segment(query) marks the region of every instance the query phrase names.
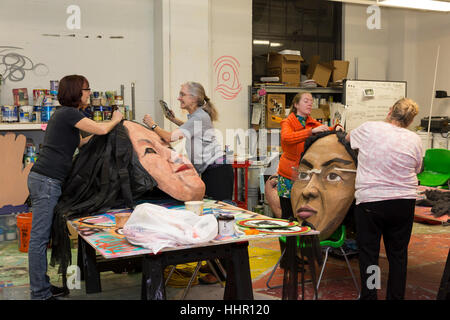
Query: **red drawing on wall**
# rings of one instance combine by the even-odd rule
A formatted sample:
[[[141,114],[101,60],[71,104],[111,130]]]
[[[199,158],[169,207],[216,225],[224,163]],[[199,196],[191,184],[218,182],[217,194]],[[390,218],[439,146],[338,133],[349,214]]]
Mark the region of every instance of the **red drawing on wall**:
[[[231,100],[235,98],[243,88],[239,81],[239,71],[240,65],[237,59],[231,56],[221,56],[214,62],[216,77],[216,84],[215,91],[219,93],[223,98],[227,100]]]

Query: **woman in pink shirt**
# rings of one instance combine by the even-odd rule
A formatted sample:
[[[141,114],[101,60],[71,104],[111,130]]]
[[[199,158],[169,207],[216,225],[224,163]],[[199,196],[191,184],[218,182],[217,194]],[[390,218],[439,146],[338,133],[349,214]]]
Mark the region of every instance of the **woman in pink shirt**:
[[[381,236],[383,236],[384,243],[389,264],[389,273],[386,299],[404,299],[406,283],[408,246],[412,230],[417,186],[418,182],[416,174],[420,172],[422,164],[422,146],[419,136],[406,128],[411,124],[414,118],[418,113],[418,105],[410,99],[404,98],[396,102],[391,108],[385,121],[370,121],[363,124],[349,133],[346,138],[350,141],[352,149],[358,149],[358,163],[355,187],[356,208],[355,213],[361,282],[361,299],[377,299],[377,291],[379,282],[375,281],[374,270],[378,270],[378,262]]]

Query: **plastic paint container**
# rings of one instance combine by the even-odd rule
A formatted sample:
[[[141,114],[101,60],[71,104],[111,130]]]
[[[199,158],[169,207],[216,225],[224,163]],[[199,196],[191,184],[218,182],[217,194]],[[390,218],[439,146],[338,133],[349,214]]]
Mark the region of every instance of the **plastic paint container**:
[[[220,214],[217,218],[218,224],[219,234],[222,236],[230,236],[234,235],[235,231],[234,230],[234,216],[230,215],[224,215]]]
[[[34,106],[33,109],[32,118],[32,122],[35,123],[40,123],[41,121],[41,106]]]
[[[17,122],[18,120],[18,110],[17,106],[11,106],[6,105],[2,106],[2,122]]]
[[[41,109],[41,122],[48,122],[53,114],[55,110],[55,107],[53,106],[42,106]]]
[[[19,108],[19,122],[22,123],[27,123],[32,122],[33,114],[33,107],[31,106],[22,106],[20,107]]]
[[[55,95],[59,94],[58,93],[59,85],[59,81],[57,80],[50,80],[50,94]]]

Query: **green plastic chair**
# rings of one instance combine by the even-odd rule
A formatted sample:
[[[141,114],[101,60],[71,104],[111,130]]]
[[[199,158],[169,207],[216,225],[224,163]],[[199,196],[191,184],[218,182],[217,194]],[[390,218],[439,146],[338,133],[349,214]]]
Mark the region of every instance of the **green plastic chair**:
[[[424,170],[417,175],[420,185],[435,187],[447,184],[447,182],[450,178],[450,150],[444,149],[428,149],[425,154],[424,161]]]
[[[328,257],[329,251],[332,248],[339,248],[344,257],[350,273],[352,277],[359,298],[360,290],[354,274],[351,267],[346,254],[343,248],[346,238],[346,229],[345,225],[341,225],[329,238],[320,242],[320,245],[325,252],[325,259],[324,259],[319,277],[316,287],[316,291],[318,292],[320,284],[325,268]],[[285,248],[270,275],[265,285],[270,289],[274,289],[269,284],[286,250]],[[280,238],[280,242],[286,243],[286,237],[282,236]],[[297,246],[300,247],[300,239],[297,235]]]

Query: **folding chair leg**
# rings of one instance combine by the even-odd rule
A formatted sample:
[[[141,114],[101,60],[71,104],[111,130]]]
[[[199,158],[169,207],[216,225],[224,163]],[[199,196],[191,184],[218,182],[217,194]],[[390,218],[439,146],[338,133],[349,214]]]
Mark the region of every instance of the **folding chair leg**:
[[[226,279],[227,274],[219,259],[217,258],[216,257],[215,261],[220,270],[225,277]]]
[[[222,282],[221,280],[220,282],[220,278],[219,275],[218,275],[216,270],[212,264],[208,259],[207,262],[207,263],[209,266],[214,275],[219,282],[221,287],[224,288],[224,286]],[[216,263],[220,263],[219,261],[215,261]]]
[[[330,251],[331,247],[327,247],[326,250],[325,254],[325,258],[323,262],[321,270],[317,284],[316,289],[318,292],[320,284],[325,268],[328,257],[329,249]]]
[[[182,300],[184,300],[194,280],[198,273],[202,263],[202,261],[200,261],[198,262],[193,274],[190,279],[188,284],[184,291],[182,298]]]
[[[173,265],[167,277],[165,282],[165,286],[167,286],[168,282],[170,279],[172,275],[176,268],[176,265]]]
[[[272,287],[271,288],[269,284],[276,270],[277,269],[284,254],[286,249],[284,249],[281,254],[281,255],[273,269],[266,283],[267,288],[272,289],[279,287],[281,286]]]
[[[342,253],[343,254],[347,264],[349,270],[351,275],[356,289],[358,294],[358,298],[359,300],[360,293],[360,289],[357,282],[354,274],[351,267],[346,254],[342,247],[340,247],[340,249]]]

